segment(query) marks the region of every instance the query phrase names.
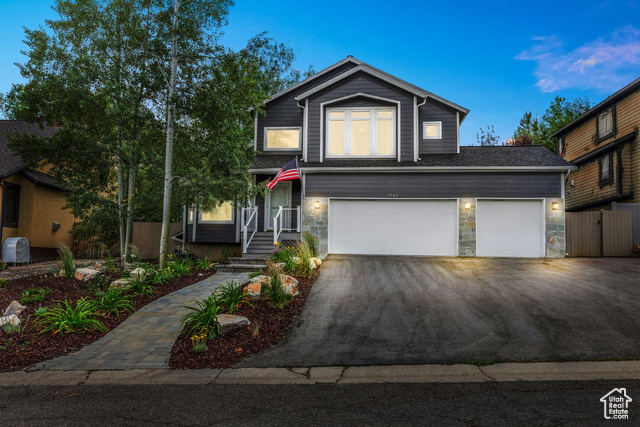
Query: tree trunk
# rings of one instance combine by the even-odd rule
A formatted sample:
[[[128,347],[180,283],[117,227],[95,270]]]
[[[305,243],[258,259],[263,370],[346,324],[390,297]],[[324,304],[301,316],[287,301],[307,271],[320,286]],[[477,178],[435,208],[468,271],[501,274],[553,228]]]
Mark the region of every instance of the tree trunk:
[[[118,157],[117,165],[118,185],[118,203],[119,225],[119,229],[120,255],[122,264],[124,265],[125,241],[125,215],[123,202],[124,186],[124,177],[122,157],[121,152],[117,155]]]
[[[134,209],[133,199],[135,190],[135,179],[136,169],[134,165],[129,166],[128,192],[127,203],[127,208],[126,227],[124,257],[125,261],[127,261],[127,258],[131,256],[132,236],[133,219]]]
[[[170,223],[171,203],[172,167],[173,154],[174,130],[176,103],[174,98],[176,89],[178,57],[177,52],[177,35],[179,4],[179,0],[174,0],[173,30],[171,54],[171,73],[168,91],[168,107],[167,118],[166,141],[164,187],[163,209],[162,216],[162,229],[160,243],[160,254],[159,258],[160,268],[164,266],[167,254],[169,227]]]

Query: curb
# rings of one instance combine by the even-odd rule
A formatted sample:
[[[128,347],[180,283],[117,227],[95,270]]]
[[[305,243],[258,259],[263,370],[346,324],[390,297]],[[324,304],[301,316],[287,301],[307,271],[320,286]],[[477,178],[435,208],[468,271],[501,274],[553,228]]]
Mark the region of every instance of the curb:
[[[485,366],[466,364],[442,365],[411,365],[335,367],[208,369],[192,370],[148,369],[80,371],[19,371],[0,374],[0,387],[28,386],[121,385],[152,385],[156,384],[191,385],[226,384],[339,384],[388,383],[434,383],[479,382],[546,381],[578,381],[640,379],[640,360],[628,361],[574,362],[504,363]]]

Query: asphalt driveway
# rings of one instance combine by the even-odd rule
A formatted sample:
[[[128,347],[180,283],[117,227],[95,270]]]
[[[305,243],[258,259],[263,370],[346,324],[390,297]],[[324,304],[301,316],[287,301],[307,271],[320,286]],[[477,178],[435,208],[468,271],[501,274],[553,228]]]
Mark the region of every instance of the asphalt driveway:
[[[238,365],[243,367],[361,365],[525,361],[591,360],[640,358],[640,260],[611,258],[550,260],[345,256],[329,256],[304,308],[289,336],[279,345]]]

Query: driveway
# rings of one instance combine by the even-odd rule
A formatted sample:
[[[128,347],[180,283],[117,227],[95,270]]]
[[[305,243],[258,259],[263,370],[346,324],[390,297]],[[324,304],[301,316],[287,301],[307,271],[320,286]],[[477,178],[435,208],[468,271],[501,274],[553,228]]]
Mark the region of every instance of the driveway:
[[[519,361],[554,361],[640,358],[640,260],[615,258],[550,260],[345,256],[329,256],[322,267],[322,271],[295,326],[285,341],[272,349],[244,361],[238,367],[363,365]]]

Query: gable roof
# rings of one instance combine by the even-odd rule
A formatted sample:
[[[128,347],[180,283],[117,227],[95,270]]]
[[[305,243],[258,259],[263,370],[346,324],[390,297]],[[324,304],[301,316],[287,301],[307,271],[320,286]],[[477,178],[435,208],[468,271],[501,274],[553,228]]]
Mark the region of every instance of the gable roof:
[[[349,70],[296,96],[295,100],[301,100],[333,84],[358,72],[364,72],[405,90],[418,96],[431,98],[451,107],[463,113],[462,120],[470,110],[428,91],[396,77],[379,69],[350,56],[348,57],[324,69],[310,77],[272,96],[267,103],[279,98],[288,93],[341,66],[346,63],[350,62],[357,66]]]
[[[41,138],[51,137],[55,132],[57,128],[49,127],[40,127],[40,125],[21,120],[0,120],[0,179],[4,178],[17,172],[19,172],[27,167],[27,163],[11,152],[8,146],[9,136],[14,135],[28,134],[35,135]]]
[[[535,169],[562,170],[575,169],[573,165],[554,153],[539,145],[529,146],[494,146],[490,147],[476,146],[460,146],[460,154],[431,154],[423,156],[418,162],[408,161],[398,162],[394,160],[371,160],[353,159],[325,160],[321,163],[317,162],[303,162],[299,165],[303,171],[309,168],[320,169],[325,168],[329,169],[336,168],[371,170],[371,168],[381,169],[390,168],[397,170],[405,168],[413,170],[418,169],[426,170],[457,169],[482,169],[495,168],[496,172],[507,169]],[[278,170],[287,162],[291,160],[291,155],[261,155],[256,157],[254,163],[251,167],[252,170]]]
[[[566,125],[549,136],[556,137],[592,117],[602,108],[623,98],[629,94],[640,88],[640,76],[618,91],[611,95],[582,115]]]

